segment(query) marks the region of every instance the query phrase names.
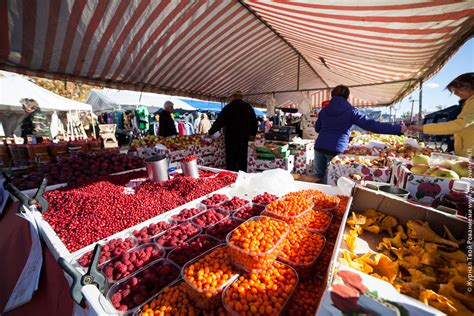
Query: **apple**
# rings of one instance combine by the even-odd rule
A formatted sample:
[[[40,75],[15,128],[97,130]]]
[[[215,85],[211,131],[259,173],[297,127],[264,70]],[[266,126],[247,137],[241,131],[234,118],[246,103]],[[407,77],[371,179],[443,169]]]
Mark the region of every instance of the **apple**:
[[[455,171],[459,176],[460,177],[469,177],[469,162],[467,161],[458,161],[452,165],[451,170]]]
[[[424,164],[416,164],[412,166],[410,170],[411,170],[411,172],[416,174],[423,175],[429,168],[429,166]]]
[[[412,161],[413,165],[428,165],[429,157],[425,155],[419,155],[414,157],[413,157]]]
[[[435,171],[430,174],[430,176],[439,177],[443,178],[459,180],[459,177],[457,173],[452,170],[440,167]]]
[[[443,168],[450,169],[452,168],[453,164],[453,162],[448,160],[444,160],[446,161],[440,161],[442,162],[438,163],[438,166]]]

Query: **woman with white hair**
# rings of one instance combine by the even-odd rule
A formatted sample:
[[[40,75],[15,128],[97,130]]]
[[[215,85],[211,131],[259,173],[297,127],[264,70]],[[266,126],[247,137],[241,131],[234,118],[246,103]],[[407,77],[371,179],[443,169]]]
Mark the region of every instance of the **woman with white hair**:
[[[160,114],[159,121],[159,128],[158,132],[159,136],[161,136],[165,137],[177,135],[176,127],[173,119],[171,115],[173,111],[173,103],[170,101],[166,101],[164,105],[164,109],[163,110]]]

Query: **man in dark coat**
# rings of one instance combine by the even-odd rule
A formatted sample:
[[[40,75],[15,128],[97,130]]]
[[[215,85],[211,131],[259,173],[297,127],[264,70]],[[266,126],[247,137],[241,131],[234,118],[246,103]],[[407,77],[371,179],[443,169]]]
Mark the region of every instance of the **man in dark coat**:
[[[256,135],[258,126],[256,115],[251,105],[242,100],[242,94],[240,91],[236,91],[232,96],[232,101],[224,107],[209,131],[209,135],[213,135],[223,127],[225,132],[226,158],[226,166],[227,170],[236,171],[240,170],[245,171],[247,170],[247,163],[248,141]]]
[[[171,115],[173,111],[173,103],[170,101],[166,101],[164,105],[164,109],[161,113],[159,117],[159,129],[158,133],[160,137],[161,136],[165,137],[177,135],[176,127],[173,119]]]

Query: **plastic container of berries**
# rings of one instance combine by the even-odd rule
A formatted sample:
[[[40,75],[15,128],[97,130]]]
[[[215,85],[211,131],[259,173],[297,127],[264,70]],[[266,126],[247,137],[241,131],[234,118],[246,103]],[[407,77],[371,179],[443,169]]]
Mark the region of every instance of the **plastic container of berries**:
[[[338,207],[340,203],[340,198],[336,196],[333,196],[330,195],[326,196],[324,201],[321,201],[321,197],[317,197],[313,198],[314,208],[315,210],[319,210],[329,212],[333,213],[332,212]]]
[[[139,230],[135,230],[131,232],[131,235],[135,237],[139,244],[143,244],[152,243],[154,238],[162,233],[167,230],[177,225],[176,221],[170,218],[166,219],[168,220],[164,220],[154,223],[152,223],[145,227],[143,227]]]
[[[201,234],[202,228],[190,222],[184,222],[169,229],[163,232],[154,238],[153,242],[163,247],[167,254],[168,253],[175,248],[180,245],[197,235]]]
[[[226,238],[227,234],[244,222],[244,220],[238,218],[228,217],[226,218],[207,228],[206,227],[205,233],[214,237],[224,242]]]
[[[267,216],[275,218],[286,222],[291,225],[298,226],[302,226],[307,217],[304,216],[313,209],[313,205],[309,206],[307,209],[303,210],[297,215],[291,216],[282,214],[278,214],[268,210],[268,204],[264,211],[262,211],[261,215],[263,216]]]
[[[169,253],[167,256],[168,259],[173,261],[179,266],[183,267],[186,263],[195,258],[199,256],[210,249],[218,245],[222,244],[222,241],[212,236],[206,234],[202,234],[194,237],[189,240],[171,251]]]
[[[149,244],[143,244],[131,249],[117,257],[108,261],[100,266],[100,270],[105,276],[109,284],[117,282],[123,279],[137,271],[143,267],[156,260],[161,259],[165,256],[165,252],[163,248],[156,244],[153,243]]]
[[[253,205],[259,208],[263,211],[266,207],[270,203],[279,199],[278,196],[265,192],[265,193],[255,196],[252,200]]]
[[[214,225],[218,222],[228,217],[230,213],[228,211],[222,210],[219,208],[215,209],[210,209],[197,216],[192,219],[192,223],[200,227],[204,230]]]
[[[107,313],[116,314],[132,314],[149,301],[158,293],[167,286],[179,278],[180,270],[178,266],[173,262],[167,259],[160,259],[153,262],[132,274],[126,278],[114,284],[107,293],[106,298],[116,310],[112,311],[106,311]]]
[[[188,221],[192,221],[192,219],[198,216],[207,211],[207,207],[206,206],[202,204],[198,204],[196,207],[192,208],[183,209],[181,212],[175,215],[171,216],[171,219],[175,221],[178,224]]]
[[[333,214],[329,212],[318,210],[311,210],[303,216],[305,217],[301,222],[300,227],[305,228],[312,232],[322,233],[323,235],[327,231],[330,226],[331,222],[332,222]]]
[[[260,205],[256,205],[256,204],[251,203],[247,205],[242,207],[235,211],[232,215],[232,217],[240,220],[245,221],[251,218],[251,217],[260,216],[264,208],[261,208]]]
[[[236,196],[221,204],[217,209],[231,213],[232,213],[241,208],[245,206],[249,205],[250,201],[240,198]]]
[[[206,209],[210,209],[217,208],[221,205],[228,201],[228,197],[226,195],[220,194],[214,194],[208,198],[201,200],[199,204],[198,202],[198,207],[205,207]]]

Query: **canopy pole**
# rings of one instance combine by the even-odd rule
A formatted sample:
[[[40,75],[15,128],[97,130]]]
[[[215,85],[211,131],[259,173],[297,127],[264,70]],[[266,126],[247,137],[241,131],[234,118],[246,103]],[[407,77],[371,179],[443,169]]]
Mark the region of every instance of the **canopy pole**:
[[[300,80],[300,67],[301,55],[298,55],[298,59],[297,74],[297,88],[295,89],[299,90]]]
[[[418,81],[420,82],[419,93],[419,109],[418,120],[418,124],[421,125],[423,124],[422,119],[422,96],[423,80],[421,79]]]

